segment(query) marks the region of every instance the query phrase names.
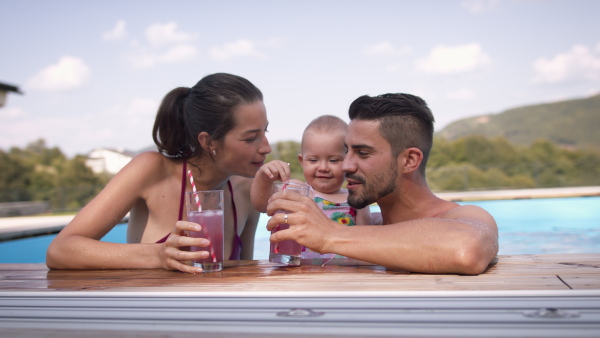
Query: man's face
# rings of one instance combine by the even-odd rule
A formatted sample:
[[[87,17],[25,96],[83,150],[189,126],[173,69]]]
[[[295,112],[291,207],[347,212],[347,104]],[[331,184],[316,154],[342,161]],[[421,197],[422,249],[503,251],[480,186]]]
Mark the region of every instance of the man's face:
[[[396,159],[392,158],[391,146],[381,135],[379,131],[379,121],[352,120],[349,125],[345,140],[348,151],[341,169],[346,173],[347,187],[349,193],[348,202],[354,208],[361,209],[379,200],[395,190],[398,171]]]

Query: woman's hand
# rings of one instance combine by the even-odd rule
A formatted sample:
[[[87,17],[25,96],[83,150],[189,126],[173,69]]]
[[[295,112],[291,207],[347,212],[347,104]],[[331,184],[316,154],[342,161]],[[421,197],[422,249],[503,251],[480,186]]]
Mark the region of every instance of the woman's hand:
[[[176,270],[191,273],[200,273],[203,271],[201,267],[194,267],[192,261],[196,259],[203,259],[209,257],[209,251],[189,251],[188,248],[192,246],[203,247],[208,247],[211,242],[207,239],[190,237],[186,235],[186,231],[200,231],[202,227],[197,223],[182,221],[177,221],[175,229],[169,236],[165,242],[161,257],[161,264],[165,270]]]

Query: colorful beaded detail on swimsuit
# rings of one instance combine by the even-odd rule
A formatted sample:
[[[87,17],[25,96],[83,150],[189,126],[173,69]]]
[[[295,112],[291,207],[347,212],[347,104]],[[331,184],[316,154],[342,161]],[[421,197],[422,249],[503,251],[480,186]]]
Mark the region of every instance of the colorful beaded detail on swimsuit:
[[[347,202],[339,203],[332,202],[327,200],[320,197],[315,196],[314,200],[317,204],[324,212],[329,218],[335,221],[340,224],[351,226],[356,224],[356,209],[352,208]]]
[[[327,200],[315,194],[313,199],[316,203],[327,216],[339,224],[351,226],[356,225],[356,209],[352,208],[347,202],[338,203]],[[320,254],[305,247],[302,248],[302,259],[308,259],[313,260],[312,264],[322,264],[334,258],[342,258],[343,256],[328,253],[324,254]]]

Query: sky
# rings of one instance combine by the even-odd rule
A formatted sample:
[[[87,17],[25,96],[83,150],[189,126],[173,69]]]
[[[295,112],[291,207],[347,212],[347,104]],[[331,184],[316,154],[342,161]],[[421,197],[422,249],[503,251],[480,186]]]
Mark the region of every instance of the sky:
[[[58,147],[69,157],[103,147],[138,151],[153,144],[151,132],[157,108],[165,94],[175,87],[191,87],[208,73],[225,72],[245,77],[262,90],[270,124],[267,136],[271,143],[300,139],[304,128],[315,117],[326,114],[335,115],[347,121],[347,107],[358,96],[400,92],[415,94],[427,101],[436,117],[436,131],[459,119],[502,111],[519,106],[586,97],[600,93],[600,0],[537,0],[311,1],[205,1],[199,0],[133,1],[33,1],[0,0],[0,82],[17,86],[24,94],[9,93],[5,106],[0,108],[0,149],[21,148],[41,138],[50,147]]]

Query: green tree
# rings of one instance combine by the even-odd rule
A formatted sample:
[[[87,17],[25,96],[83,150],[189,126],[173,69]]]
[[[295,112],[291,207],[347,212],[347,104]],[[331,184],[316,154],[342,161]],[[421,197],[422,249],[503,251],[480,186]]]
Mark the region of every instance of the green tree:
[[[8,202],[25,201],[30,200],[31,197],[28,189],[31,183],[31,175],[33,171],[33,167],[21,158],[12,154],[12,152],[7,153],[0,149],[0,202]]]

